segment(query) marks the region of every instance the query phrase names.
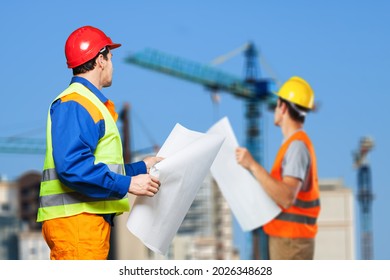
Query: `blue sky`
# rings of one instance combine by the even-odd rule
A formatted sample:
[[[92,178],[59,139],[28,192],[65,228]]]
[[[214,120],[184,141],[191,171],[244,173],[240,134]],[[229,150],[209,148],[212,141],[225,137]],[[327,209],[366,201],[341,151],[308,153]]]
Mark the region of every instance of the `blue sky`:
[[[221,93],[221,101],[218,106],[212,104],[209,92],[201,86],[124,63],[124,57],[148,47],[205,64],[217,57],[235,49],[250,41],[254,42],[279,81],[284,81],[294,75],[302,76],[311,83],[320,106],[318,112],[308,116],[306,130],[311,136],[316,148],[320,179],[339,178],[356,193],[356,171],[352,166],[352,151],[356,149],[360,138],[366,135],[372,136],[377,144],[369,157],[371,164],[375,198],[373,206],[374,254],[376,259],[390,259],[390,226],[387,220],[387,203],[390,196],[390,180],[387,175],[390,135],[387,123],[390,118],[388,85],[390,41],[390,2],[384,0],[272,1],[253,0],[241,1],[223,0],[205,1],[152,0],[138,1],[26,1],[4,1],[0,14],[1,53],[3,63],[0,72],[1,85],[0,94],[4,102],[0,112],[0,137],[17,136],[44,138],[46,117],[49,104],[55,96],[65,88],[71,77],[71,71],[65,67],[64,44],[67,37],[74,29],[84,25],[92,25],[102,29],[116,42],[122,43],[122,47],[114,51],[114,75],[113,86],[102,91],[120,108],[127,102],[131,103],[132,149],[136,150],[162,144],[175,123],[180,123],[190,129],[205,131],[221,117],[228,116],[240,143],[245,144],[245,122],[243,101],[226,93]],[[43,163],[43,155],[0,154],[0,173],[12,179],[29,170],[40,170]],[[282,138],[280,130],[272,125],[273,114],[267,111],[264,115],[265,167],[269,169]],[[238,55],[217,67],[228,73],[244,77],[244,56]],[[262,69],[263,78],[271,75]]]

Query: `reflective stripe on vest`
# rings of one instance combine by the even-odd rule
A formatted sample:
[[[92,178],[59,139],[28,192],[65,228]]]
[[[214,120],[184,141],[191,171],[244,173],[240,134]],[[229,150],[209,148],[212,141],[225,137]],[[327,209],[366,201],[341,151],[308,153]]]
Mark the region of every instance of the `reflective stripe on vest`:
[[[58,178],[57,173],[55,168],[51,168],[49,169],[45,169],[42,174],[42,182],[47,181],[53,180],[57,180]],[[124,175],[122,172],[122,170],[123,166],[118,164],[107,164],[108,168],[112,171],[116,173]]]
[[[263,227],[265,232],[270,235],[282,237],[301,238],[314,238],[317,232],[317,219],[319,214],[320,208],[319,192],[317,172],[316,159],[313,146],[310,140],[304,131],[298,131],[287,140],[281,147],[275,160],[275,162],[271,172],[272,177],[278,180],[282,180],[282,163],[287,150],[292,141],[298,140],[303,141],[309,152],[311,161],[308,178],[310,181],[310,185],[308,191],[299,191],[295,202],[289,209],[282,209],[281,213]]]
[[[72,204],[86,202],[92,202],[108,200],[117,200],[119,199],[114,197],[112,198],[95,198],[89,197],[77,192],[69,191],[70,192],[63,193],[47,194],[40,197],[40,207],[46,207],[64,205],[68,204]],[[50,168],[52,169],[47,169],[43,171],[42,182],[58,180],[56,183],[60,184],[55,168]],[[121,169],[122,171],[122,166],[117,164],[116,165],[112,164],[108,164],[109,169],[115,173],[122,174]]]
[[[305,201],[298,199],[297,199],[294,204],[294,206],[302,208],[310,208],[320,206],[320,200],[318,199],[311,201]]]
[[[92,198],[74,191],[60,182],[55,167],[54,160],[52,156],[51,121],[49,108],[47,126],[47,148],[40,190],[40,207],[38,211],[37,221],[39,222],[50,219],[70,216],[85,212],[87,213],[104,214],[114,213],[119,214],[129,210],[129,203],[127,196],[121,199],[115,198]],[[105,124],[105,134],[99,141],[94,153],[95,160],[95,164],[100,163],[106,164],[110,170],[116,173],[125,175],[121,139],[117,126],[110,113],[103,103],[91,92],[85,87],[78,83],[72,83],[68,88],[57,97],[54,101],[63,97],[72,95],[81,97],[88,102],[97,108],[104,120]]]
[[[41,197],[40,202],[40,207],[47,207],[64,205],[80,203],[87,202],[94,202],[110,200],[110,199],[115,200],[119,200],[116,198],[95,198],[89,197],[77,192],[71,192],[67,193],[59,193],[61,194],[48,195]]]
[[[277,216],[276,219],[286,221],[299,223],[311,225],[315,225],[317,219],[315,218],[310,217],[306,216],[293,214],[283,212]]]

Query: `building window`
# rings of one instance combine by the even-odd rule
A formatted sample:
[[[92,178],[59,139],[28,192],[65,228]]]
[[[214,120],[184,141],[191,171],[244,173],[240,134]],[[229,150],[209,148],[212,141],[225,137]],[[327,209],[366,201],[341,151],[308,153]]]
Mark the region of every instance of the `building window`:
[[[5,204],[1,204],[1,209],[3,213],[3,211],[6,212],[10,211],[11,208],[9,204],[7,203],[3,203]]]

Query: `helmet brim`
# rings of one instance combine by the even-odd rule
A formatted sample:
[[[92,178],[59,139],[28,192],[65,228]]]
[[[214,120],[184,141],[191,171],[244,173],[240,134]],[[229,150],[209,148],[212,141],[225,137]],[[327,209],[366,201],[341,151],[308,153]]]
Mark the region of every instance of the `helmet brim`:
[[[110,50],[117,48],[118,48],[123,44],[119,44],[115,43],[117,44],[112,44],[108,45],[109,49],[112,49]]]

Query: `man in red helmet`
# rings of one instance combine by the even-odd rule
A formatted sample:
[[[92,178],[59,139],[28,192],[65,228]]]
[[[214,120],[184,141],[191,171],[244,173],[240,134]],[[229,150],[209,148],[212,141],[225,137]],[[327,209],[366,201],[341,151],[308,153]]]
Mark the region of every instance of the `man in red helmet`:
[[[113,102],[106,98],[101,91],[103,87],[109,87],[112,83],[113,68],[112,59],[112,50],[122,45],[116,44],[100,30],[91,26],[84,26],[74,31],[66,40],[65,51],[68,68],[72,68],[73,74],[69,87],[56,97],[50,106],[47,124],[47,148],[40,190],[40,204],[37,221],[43,222],[42,233],[51,250],[50,259],[107,259],[109,251],[109,244],[111,228],[115,216],[129,210],[128,193],[139,196],[153,196],[158,192],[160,185],[159,179],[148,174],[149,168],[162,159],[158,157],[147,157],[142,161],[124,165],[121,138],[115,122],[118,118]]]

